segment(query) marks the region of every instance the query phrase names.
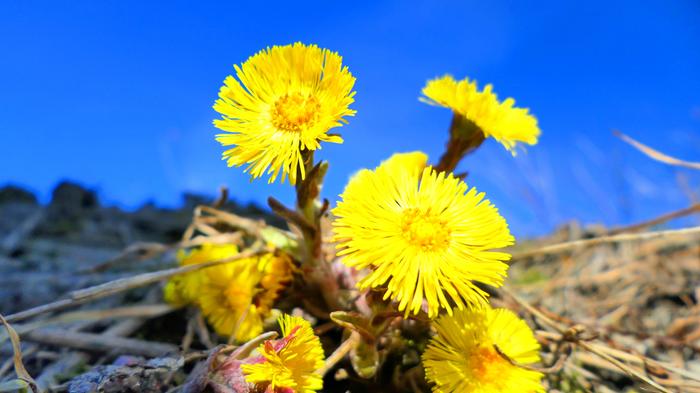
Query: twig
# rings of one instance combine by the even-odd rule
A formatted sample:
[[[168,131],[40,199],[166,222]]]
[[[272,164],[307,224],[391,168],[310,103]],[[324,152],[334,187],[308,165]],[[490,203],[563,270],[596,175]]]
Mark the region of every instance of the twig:
[[[498,291],[506,295],[515,301],[520,307],[524,308],[527,312],[536,317],[542,322],[562,335],[566,329],[561,325],[544,314],[539,310],[533,306],[526,302],[506,288],[503,287],[498,289]]]
[[[635,355],[613,348],[612,348],[593,342],[588,345],[590,345],[600,351],[605,352],[614,357],[624,361],[641,367],[645,367],[645,365],[650,365],[654,367],[659,367],[689,379],[700,382],[700,375],[687,370],[681,369],[669,363],[647,358],[640,355]]]
[[[146,318],[128,318],[117,323],[105,330],[102,334],[109,336],[120,336],[125,337],[131,334],[139,329],[146,322]]]
[[[210,334],[203,317],[202,312],[198,310],[194,318],[194,324],[193,326],[202,344],[204,344],[207,348],[211,348],[215,347],[215,345],[211,338]]]
[[[600,350],[598,346],[590,345],[587,341],[594,337],[583,338],[582,334],[586,329],[581,325],[577,325],[567,329],[557,322],[550,318],[542,312],[506,289],[502,288],[498,289],[509,296],[539,320],[552,328],[559,333],[555,336],[558,341],[568,341],[602,358],[615,366],[629,376],[634,378],[649,385],[663,393],[671,393],[669,391],[651,379],[621,362],[605,351]]]
[[[202,213],[207,213],[218,218],[224,222],[235,228],[239,228],[252,235],[259,234],[260,230],[265,226],[264,222],[246,218],[230,213],[219,210],[209,206],[202,205],[197,207],[198,211]]]
[[[256,349],[259,345],[265,341],[274,339],[278,336],[278,332],[266,332],[237,347],[232,345],[220,345],[211,349],[203,351],[192,352],[184,356],[185,363],[207,358],[213,354],[219,354],[232,353],[232,357],[235,359],[242,359],[248,357],[252,351]]]
[[[576,344],[586,350],[600,357],[609,362],[628,375],[648,384],[653,387],[664,393],[671,393],[670,391],[661,386],[657,383],[644,375],[638,371],[624,364],[615,358],[604,352],[599,350],[585,342],[580,342]]]
[[[149,341],[98,334],[75,332],[61,329],[51,328],[44,328],[30,332],[24,336],[29,341],[46,344],[74,348],[82,350],[98,352],[110,352],[118,354],[124,354],[137,355],[149,357],[157,357],[169,353],[175,353],[179,351],[178,347],[172,344]]]
[[[340,345],[326,360],[323,367],[316,371],[317,374],[323,376],[347,355],[353,348],[357,346],[361,338],[360,334],[353,330],[350,337],[342,343]]]
[[[89,267],[79,271],[79,273],[91,273],[104,271],[119,263],[126,261],[132,258],[139,261],[155,257],[168,251],[171,247],[155,242],[136,242],[126,247],[116,256],[97,265]]]
[[[564,345],[558,345],[555,354],[555,360],[552,365],[544,367],[538,367],[526,364],[519,363],[506,354],[501,348],[494,344],[494,348],[501,357],[512,365],[526,370],[544,373],[557,373],[562,369],[572,352],[572,348],[570,343],[564,343]]]
[[[259,237],[263,234],[262,229],[271,230],[293,240],[294,234],[272,226],[266,226],[264,222],[246,218],[205,205],[201,205],[194,208],[193,220],[184,232],[181,241],[170,245],[165,245],[158,243],[137,243],[126,248],[117,256],[108,261],[87,270],[88,272],[101,271],[106,269],[133,256],[138,260],[153,258],[168,251],[198,246],[205,243],[222,244],[234,243],[239,241],[242,234],[238,232],[230,233],[218,233],[212,236],[194,236],[197,229],[202,229],[201,225],[206,223],[210,226],[218,221],[231,227],[240,229],[248,234]]]
[[[659,225],[668,221],[695,213],[700,212],[700,203],[696,203],[686,208],[667,213],[655,218],[632,225],[618,228],[609,231],[610,236],[618,233],[633,232],[653,226]]]
[[[155,313],[146,315],[143,314],[136,317],[124,319],[115,323],[104,331],[101,334],[108,335],[126,337],[137,331],[148,319],[162,315],[162,314]],[[158,288],[152,288],[149,293],[145,296],[144,300],[149,303],[159,301],[162,299],[162,291]],[[171,308],[173,311],[175,308]]]
[[[8,322],[13,322],[25,319],[49,312],[55,311],[93,300],[109,296],[121,292],[155,283],[173,276],[196,271],[211,267],[233,262],[238,260],[247,258],[271,251],[265,247],[256,247],[242,252],[232,257],[200,264],[190,265],[153,272],[141,274],[127,278],[119,279],[95,286],[84,289],[71,292],[68,299],[61,300],[36,307],[10,315],[6,318]]]
[[[140,316],[138,317],[154,317],[163,315],[177,308],[163,304],[154,304],[152,305],[144,305],[121,307],[104,310],[92,310],[71,312],[65,313],[54,318],[45,319],[38,322],[15,326],[17,333],[23,335],[37,329],[51,325],[61,324],[84,321],[108,320],[109,319]],[[0,344],[7,338],[0,333]]]
[[[195,327],[194,326],[195,322],[193,318],[188,318],[187,321],[186,330],[184,336],[182,337],[180,347],[184,353],[189,352],[194,339],[194,331]]]
[[[235,243],[239,242],[243,235],[239,232],[235,232],[233,233],[221,233],[216,235],[210,236],[197,236],[193,238],[179,243],[173,248],[176,249],[182,249],[194,247],[199,246],[205,244],[228,244]]]
[[[583,239],[545,246],[534,250],[530,250],[514,254],[511,261],[527,258],[540,255],[559,253],[579,248],[583,248],[603,244],[621,242],[645,240],[675,237],[700,234],[700,226],[688,228],[640,233],[623,233],[609,236],[605,236],[589,239]]]
[[[282,218],[291,223],[299,227],[303,231],[313,235],[316,231],[316,228],[303,216],[298,212],[290,209],[285,206],[279,201],[273,197],[268,197],[268,204],[271,209],[278,215]]]
[[[314,334],[318,336],[321,336],[325,334],[329,331],[335,329],[337,326],[335,322],[331,321],[324,323],[315,327],[314,330]]]
[[[278,336],[278,332],[266,332],[250,340],[244,344],[240,346],[233,352],[232,356],[236,359],[243,359],[249,356],[251,352],[255,349],[265,341],[274,339]]]
[[[139,242],[131,245],[124,249],[120,254],[113,258],[94,266],[79,270],[78,273],[90,273],[101,272],[109,269],[120,263],[129,261],[131,257],[134,261],[139,261],[154,258],[167,252],[171,251],[199,246],[206,243],[211,244],[225,244],[238,243],[242,237],[242,234],[238,232],[232,233],[220,233],[210,236],[197,236],[193,238],[188,238],[174,244],[169,245],[153,242]],[[192,227],[196,226],[193,222]]]

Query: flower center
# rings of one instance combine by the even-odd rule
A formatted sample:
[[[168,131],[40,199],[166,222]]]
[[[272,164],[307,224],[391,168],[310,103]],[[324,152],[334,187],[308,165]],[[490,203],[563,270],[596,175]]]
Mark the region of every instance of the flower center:
[[[477,380],[483,383],[498,385],[507,375],[509,363],[499,354],[492,348],[483,346],[479,348],[472,354],[470,367],[473,374]]]
[[[313,124],[317,119],[320,108],[319,102],[315,97],[298,93],[291,93],[282,96],[276,100],[271,109],[271,123],[279,130],[298,132]]]
[[[416,208],[404,209],[402,220],[401,229],[403,236],[410,244],[421,248],[426,251],[436,251],[443,250],[449,245],[451,232],[447,227],[446,222],[437,215],[430,212],[424,212]]]
[[[229,307],[234,310],[241,311],[245,310],[250,304],[254,304],[253,294],[250,289],[243,286],[233,284],[226,288],[224,294]]]

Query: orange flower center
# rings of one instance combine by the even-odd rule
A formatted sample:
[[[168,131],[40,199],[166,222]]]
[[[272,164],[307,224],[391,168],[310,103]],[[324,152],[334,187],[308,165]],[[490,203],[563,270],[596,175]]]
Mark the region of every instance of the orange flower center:
[[[299,132],[313,124],[317,120],[320,107],[320,103],[315,97],[298,93],[291,93],[282,96],[276,100],[271,109],[271,123],[278,129],[293,132]]]
[[[475,378],[482,383],[493,385],[500,385],[502,380],[506,380],[510,365],[494,348],[481,346],[471,355],[471,370]]]
[[[447,227],[446,222],[437,215],[430,212],[424,212],[416,208],[405,209],[402,218],[401,229],[404,239],[410,244],[421,248],[426,251],[438,251],[443,250],[449,245],[451,232]]]
[[[250,288],[244,285],[237,285],[233,282],[231,286],[230,284],[225,290],[224,295],[229,307],[234,310],[245,310],[249,305],[253,303],[253,294]]]

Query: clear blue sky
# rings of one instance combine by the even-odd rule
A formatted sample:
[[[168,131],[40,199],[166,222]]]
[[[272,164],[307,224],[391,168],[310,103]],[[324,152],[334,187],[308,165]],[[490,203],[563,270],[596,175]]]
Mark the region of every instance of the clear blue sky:
[[[325,145],[321,154],[332,162],[324,195],[334,201],[352,172],[362,167],[373,167],[393,152],[422,149],[436,159],[443,146],[450,117],[448,111],[419,103],[417,97],[426,79],[448,72],[493,84],[500,97],[512,96],[538,117],[543,133],[540,144],[513,158],[492,140],[458,169],[470,171],[469,183],[484,191],[499,206],[517,235],[538,234],[569,218],[611,224],[631,222],[690,204],[687,186],[700,194],[700,175],[652,162],[611,135],[614,127],[672,155],[700,162],[700,4],[695,0],[658,1],[516,2],[490,1],[302,2],[202,2],[180,1],[147,2],[126,0],[57,2],[5,1],[0,9],[0,182],[26,185],[46,200],[56,182],[67,177],[95,188],[106,202],[133,208],[150,199],[173,207],[184,190],[214,194],[220,184],[228,185],[238,200],[263,202],[269,193],[291,203],[291,186],[269,186],[263,181],[249,182],[247,176],[220,161],[221,148],[214,140],[212,105],[220,85],[233,66],[265,46],[303,41],[339,51],[357,78],[356,117],[340,130],[346,141],[343,145]]]

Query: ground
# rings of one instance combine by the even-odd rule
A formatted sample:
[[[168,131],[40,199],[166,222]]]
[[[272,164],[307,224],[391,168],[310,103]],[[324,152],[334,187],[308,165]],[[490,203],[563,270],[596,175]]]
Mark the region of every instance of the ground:
[[[165,391],[194,379],[197,362],[212,356],[213,340],[200,318],[190,310],[176,309],[163,303],[159,280],[108,296],[97,296],[75,291],[111,281],[174,267],[174,249],[167,248],[181,239],[197,206],[214,202],[209,199],[187,194],[181,209],[161,209],[149,203],[132,212],[102,205],[95,193],[76,184],[62,183],[56,188],[48,205],[40,205],[33,194],[11,185],[0,190],[0,314],[7,316],[22,340],[23,363],[41,390],[85,392],[99,388],[103,391]],[[549,236],[520,242],[514,249],[509,281],[505,289],[493,292],[493,304],[517,310],[534,327],[543,347],[544,366],[550,366],[545,383],[550,391],[631,391],[654,390],[650,383],[669,391],[700,391],[698,348],[700,322],[698,285],[700,281],[700,247],[697,232],[665,231],[664,222],[656,221],[628,228],[583,227],[571,222]],[[386,355],[384,366],[371,383],[360,382],[347,361],[341,361],[326,377],[327,391],[365,390],[376,391],[426,390],[418,360],[420,340],[409,337],[413,328],[417,338],[425,333],[419,328],[403,326],[404,356]],[[286,227],[284,221],[255,206],[242,207],[229,201],[218,208],[254,220],[265,220],[271,226]],[[13,348],[3,335],[0,344],[0,386],[13,380]],[[54,313],[37,312],[29,318],[16,313],[63,299],[72,299],[66,307],[57,307]],[[332,324],[319,324],[330,330],[322,340],[330,353],[343,338]],[[183,344],[190,350],[182,357]]]

